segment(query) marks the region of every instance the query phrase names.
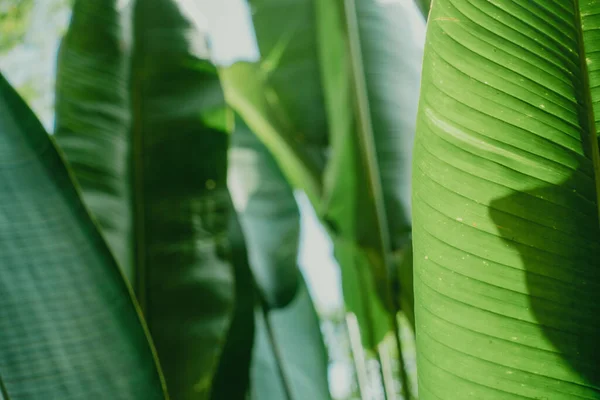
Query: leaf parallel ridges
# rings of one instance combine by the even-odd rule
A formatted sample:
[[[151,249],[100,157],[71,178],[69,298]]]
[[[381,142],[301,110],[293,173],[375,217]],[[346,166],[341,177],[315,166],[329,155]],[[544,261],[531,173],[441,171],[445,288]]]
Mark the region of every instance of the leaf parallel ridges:
[[[457,351],[445,350],[424,335],[420,335],[420,391],[424,398],[472,398],[477,399],[524,398],[597,398],[597,391],[565,366],[563,359],[531,367],[536,360],[520,356],[520,348],[552,346],[542,334],[543,328],[559,329],[561,325],[537,326],[517,318],[509,319],[490,311],[503,307],[522,314],[530,311],[522,303],[509,304],[520,299],[508,291],[502,293],[505,302],[490,299],[483,293],[476,292],[472,275],[495,272],[484,262],[503,261],[508,268],[531,266],[532,259],[518,259],[520,253],[505,250],[515,245],[533,259],[543,247],[539,242],[530,246],[495,224],[489,213],[498,212],[498,204],[513,206],[510,212],[502,211],[502,216],[522,220],[518,224],[534,222],[517,211],[532,212],[536,210],[526,207],[516,210],[515,195],[524,194],[518,199],[537,197],[537,204],[550,203],[543,192],[524,191],[531,187],[519,178],[530,175],[527,163],[522,163],[519,147],[505,148],[506,141],[528,139],[531,155],[553,156],[565,164],[558,169],[550,165],[538,174],[546,183],[531,181],[534,188],[551,184],[550,196],[561,190],[555,198],[569,201],[573,210],[573,189],[580,190],[580,185],[560,186],[579,167],[592,170],[576,148],[565,151],[558,144],[565,139],[539,125],[530,130],[522,129],[536,117],[550,122],[555,117],[548,110],[549,91],[556,89],[579,118],[581,88],[578,81],[566,78],[562,73],[578,72],[575,67],[552,76],[534,77],[549,63],[540,60],[541,68],[528,62],[528,58],[517,59],[504,49],[503,59],[497,55],[502,51],[494,43],[511,41],[516,52],[523,50],[522,43],[533,46],[528,52],[532,58],[541,46],[519,31],[517,25],[498,27],[497,21],[503,18],[525,25],[523,21],[538,23],[544,31],[544,45],[555,46],[560,39],[568,43],[575,33],[570,25],[567,30],[546,36],[556,25],[552,18],[546,25],[542,16],[536,14],[537,8],[554,7],[554,2],[454,1],[438,1],[431,16],[426,63],[427,76],[422,94],[417,164],[415,179],[420,181],[416,190],[416,213],[417,285],[420,314],[417,322],[420,329],[426,328],[436,341]],[[542,104],[536,102],[534,91],[528,94],[533,103],[524,106],[521,112],[508,113],[500,100],[515,94],[519,81],[538,91]],[[477,353],[493,344],[468,347],[465,343],[480,338],[479,333],[495,334],[504,343],[496,348],[514,351],[515,357],[507,357],[501,352]],[[457,183],[465,178],[465,172],[488,181],[477,192]],[[544,226],[541,239],[555,239],[553,230],[572,229],[577,224],[569,221],[557,226]],[[501,287],[527,284],[514,274],[495,281]],[[443,211],[447,219],[434,214],[419,199],[439,200],[438,208]],[[435,181],[447,183],[458,196],[443,198]],[[555,265],[560,269],[577,266],[578,256],[565,251],[566,265]],[[506,85],[490,79],[484,74],[492,70],[505,75]],[[482,311],[477,318],[464,315],[473,301]],[[511,333],[526,328],[535,336],[511,338]],[[451,335],[440,323],[449,318],[456,327]],[[451,81],[458,76],[457,71],[482,79]],[[480,260],[470,262],[468,249],[479,253]],[[557,355],[575,356],[568,348],[558,350]],[[446,63],[433,56],[436,51],[448,56]],[[500,101],[481,104],[485,95]],[[582,126],[576,120],[573,129],[578,137]],[[557,299],[565,309],[571,297]],[[495,266],[498,273],[508,274],[504,266]],[[490,155],[497,158],[485,160],[485,166],[475,167]],[[530,6],[527,14],[514,8]],[[519,363],[527,363],[526,370],[518,370]],[[426,108],[433,108],[436,112],[427,116]],[[478,74],[477,67],[486,68],[485,73]],[[577,65],[576,54],[572,52],[573,65]],[[451,64],[457,70],[450,72],[446,64]],[[531,145],[539,139],[545,140],[538,146]],[[467,276],[459,276],[459,270],[467,271]],[[526,384],[535,377],[537,385]],[[578,178],[578,184],[592,182]],[[494,235],[480,235],[481,229]],[[435,346],[438,351],[430,350],[427,345]],[[450,247],[455,258],[448,257]],[[478,179],[469,178],[471,186]],[[581,266],[586,272],[591,265]],[[454,392],[443,390],[453,386]],[[555,222],[546,216],[545,222]],[[537,286],[547,291],[549,286]],[[470,295],[472,302],[463,300]],[[477,359],[480,353],[486,360]]]
[[[355,0],[345,0],[345,7],[352,68],[351,67],[353,77],[359,126],[357,134],[362,148],[362,156],[368,176],[368,185],[373,196],[373,201],[375,208],[375,223],[377,227],[383,260],[384,271],[379,271],[381,278],[385,278],[390,267],[389,257],[390,253],[390,242],[381,182],[381,176],[375,148],[373,128],[365,78],[365,74],[362,57],[360,37],[356,9]]]
[[[10,398],[9,397],[1,376],[0,377],[0,400],[10,400]]]
[[[143,55],[145,44],[142,40],[136,40],[141,37],[140,33],[144,31],[144,9],[141,2],[136,2],[134,10],[134,30],[135,48],[132,60],[131,87],[131,107],[133,118],[131,137],[131,153],[132,159],[131,172],[134,188],[132,196],[132,206],[134,211],[133,220],[133,229],[135,241],[134,246],[134,266],[135,281],[134,285],[138,302],[149,327],[151,322],[147,311],[149,307],[146,287],[148,270],[146,260],[146,230],[145,223],[146,217],[144,195],[144,162],[143,158],[144,148],[142,116],[144,81],[135,70],[142,64],[144,59]]]

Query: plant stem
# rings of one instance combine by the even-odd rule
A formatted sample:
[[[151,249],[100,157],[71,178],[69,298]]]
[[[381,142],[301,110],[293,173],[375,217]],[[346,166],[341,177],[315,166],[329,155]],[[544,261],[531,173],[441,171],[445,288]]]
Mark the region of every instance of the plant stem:
[[[392,370],[391,359],[388,347],[385,340],[378,346],[377,353],[377,357],[381,370],[380,368],[382,379],[383,387],[384,399],[389,400],[395,400],[396,398],[394,379]]]
[[[392,317],[393,322],[394,336],[395,341],[398,353],[398,358],[400,379],[401,385],[402,395],[404,400],[410,400],[411,398],[410,384],[408,376],[405,367],[403,354],[401,341],[400,336],[400,327],[398,321],[398,313],[396,312]]]
[[[354,363],[360,395],[362,400],[372,400],[368,393],[368,377],[365,356],[361,341],[360,332],[356,316],[352,313],[346,313],[346,321]]]

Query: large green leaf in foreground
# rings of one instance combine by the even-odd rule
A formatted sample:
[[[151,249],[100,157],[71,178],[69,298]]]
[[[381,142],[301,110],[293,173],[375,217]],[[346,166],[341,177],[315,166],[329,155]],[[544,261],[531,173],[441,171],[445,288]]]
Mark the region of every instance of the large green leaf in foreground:
[[[473,0],[436,0],[429,20],[418,125],[413,184],[416,312],[418,348],[419,388],[420,399],[600,399],[600,319],[600,240],[597,203],[598,159],[597,129],[598,123],[600,47],[600,3],[595,1],[540,1],[520,2]]]
[[[0,361],[0,375],[5,393],[11,400],[40,399],[55,399],[114,398],[147,400],[164,398],[161,380],[149,340],[123,276],[82,203],[65,166],[53,143],[33,114],[4,79],[0,77],[0,223]]]

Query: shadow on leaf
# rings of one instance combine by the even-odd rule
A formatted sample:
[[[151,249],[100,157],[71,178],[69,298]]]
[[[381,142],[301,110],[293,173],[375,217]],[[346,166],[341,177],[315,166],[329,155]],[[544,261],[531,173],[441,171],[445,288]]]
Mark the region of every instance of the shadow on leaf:
[[[583,170],[577,170],[563,184],[546,186],[513,194],[493,201],[490,208],[490,214],[506,246],[518,252],[519,257],[505,257],[506,266],[523,270],[531,320],[542,331],[543,337],[525,344],[552,352],[572,370],[565,375],[564,370],[560,373],[560,361],[551,365],[543,365],[543,370],[530,372],[561,380],[574,375],[572,382],[578,385],[587,386],[600,393],[600,355],[599,351],[600,329],[600,233],[593,181]]]

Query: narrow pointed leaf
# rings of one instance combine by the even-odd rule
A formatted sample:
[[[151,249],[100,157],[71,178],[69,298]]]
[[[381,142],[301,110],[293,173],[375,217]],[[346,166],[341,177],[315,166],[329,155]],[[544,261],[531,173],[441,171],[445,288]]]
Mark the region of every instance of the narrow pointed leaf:
[[[278,308],[287,305],[295,296],[299,283],[299,272],[297,265],[300,231],[300,213],[291,186],[286,180],[270,152],[239,118],[237,119],[229,153],[229,183],[245,234],[250,254],[250,264],[253,271],[254,278],[263,297],[269,306]]]
[[[292,189],[270,153],[267,149],[242,121],[237,119],[230,152],[230,186],[247,240],[251,266],[262,302],[256,302],[256,335],[252,365],[252,376],[253,396],[257,399],[286,399],[285,384],[295,399],[309,398],[329,399],[327,376],[327,358],[319,326],[319,321],[311,299],[297,265],[300,230],[300,214]],[[265,311],[273,330],[274,342],[270,341],[265,320]],[[283,371],[284,384],[279,371]]]
[[[390,290],[390,267],[398,268],[397,261],[409,245],[410,231],[410,202],[408,196],[410,184],[410,159],[416,114],[421,49],[412,31],[412,18],[419,17],[411,5],[397,2],[386,3],[368,0],[349,1],[335,9],[329,2],[322,0],[319,9],[321,44],[321,57],[331,133],[332,153],[326,172],[324,198],[326,219],[331,228],[339,237],[336,252],[337,259],[344,259],[348,268],[346,282],[363,282],[372,285],[370,290],[357,294],[355,290],[345,289],[346,296],[362,327],[362,337],[366,346],[372,348],[384,337],[388,318],[383,306],[391,307]],[[410,305],[413,301],[407,297],[400,303]],[[377,288],[379,299],[369,297]],[[370,276],[365,280],[365,269]]]
[[[269,340],[263,312],[257,306],[256,315],[256,337],[254,347],[252,371],[252,400],[280,400],[286,398],[277,367],[277,362],[281,361],[283,371],[293,399],[330,400],[327,378],[327,355],[320,331],[318,318],[305,283],[302,279],[296,296],[292,303],[283,308],[270,310],[268,316],[274,334],[275,344],[281,357],[280,361],[274,356],[273,344]]]
[[[0,203],[0,374],[5,394],[13,400],[58,398],[65,399],[99,398],[164,399],[160,375],[149,340],[122,274],[82,202],[62,159],[51,140],[33,114],[4,79],[0,76],[0,186],[2,194]]]
[[[282,170],[295,187],[304,190],[313,202],[317,202],[321,194],[321,172],[323,161],[322,149],[312,151],[298,140],[301,135],[289,120],[288,112],[282,109],[277,98],[277,94],[269,84],[261,66],[245,62],[240,62],[221,70],[221,75],[228,104],[242,117],[247,124],[259,137],[275,157]]]
[[[314,204],[318,204],[321,194],[321,175],[325,159],[325,148],[327,144],[327,121],[323,106],[323,97],[320,80],[315,15],[315,3],[311,0],[291,0],[285,1],[263,0],[250,0],[250,4],[254,26],[261,57],[255,64],[239,63],[225,70],[223,75],[228,100],[249,126],[261,139],[273,154],[284,173],[296,187],[303,189]]]
[[[600,9],[597,2],[571,1],[503,2],[448,0],[436,0],[429,19],[415,153],[413,203],[414,227],[415,286],[420,399],[600,399],[600,366],[598,359],[600,276],[598,272],[599,241],[597,188],[599,171],[597,133],[598,78]]]

